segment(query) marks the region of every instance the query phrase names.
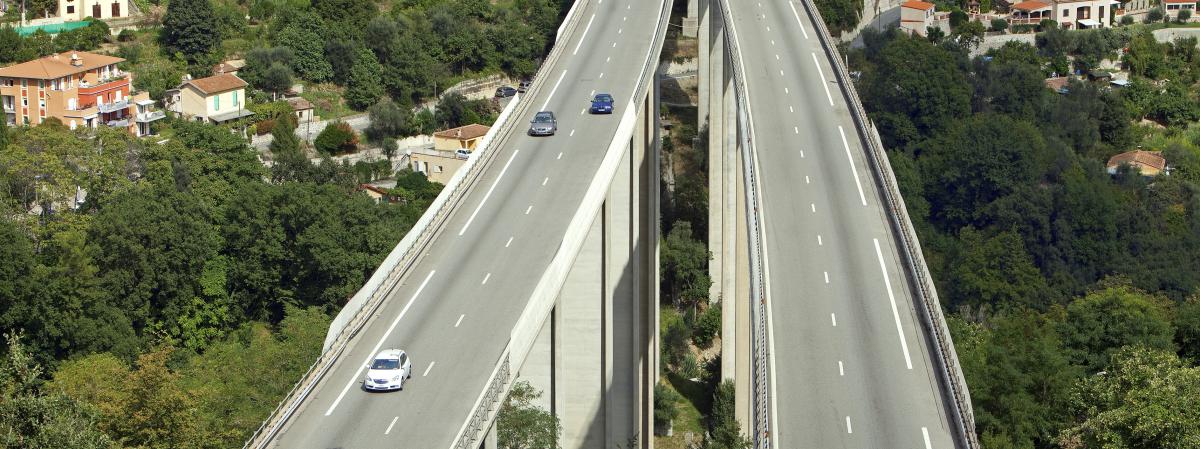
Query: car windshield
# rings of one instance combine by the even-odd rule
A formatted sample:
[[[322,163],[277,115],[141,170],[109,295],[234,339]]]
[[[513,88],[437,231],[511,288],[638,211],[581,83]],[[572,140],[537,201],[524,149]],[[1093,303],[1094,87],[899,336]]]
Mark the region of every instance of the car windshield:
[[[596,94],[594,101],[599,102],[612,102],[613,100],[612,96],[607,94],[598,94],[597,96]]]
[[[546,112],[542,112],[535,115],[534,122],[543,123],[548,123],[552,121],[552,115]]]
[[[395,370],[400,368],[400,361],[397,359],[375,359],[370,369],[375,370]]]

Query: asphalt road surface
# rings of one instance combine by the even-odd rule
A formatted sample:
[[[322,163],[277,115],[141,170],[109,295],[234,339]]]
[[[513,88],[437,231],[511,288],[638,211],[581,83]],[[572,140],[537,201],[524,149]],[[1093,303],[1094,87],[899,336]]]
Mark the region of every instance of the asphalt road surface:
[[[556,136],[534,138],[524,134],[533,113],[512,118],[519,131],[501,147],[493,162],[418,262],[274,441],[274,448],[369,448],[382,447],[449,448],[485,385],[528,298],[560,244],[568,224],[613,137],[621,115],[627,109],[652,42],[662,2],[639,0],[596,0],[583,10],[573,35],[564,38],[565,51],[522,102],[531,102],[533,110],[553,110],[559,118]],[[368,393],[361,388],[365,363],[379,350],[394,347],[405,349],[413,360],[413,376],[402,392]],[[613,115],[594,116],[586,113],[592,91],[612,93],[618,101]]]
[[[735,29],[744,64],[761,184],[771,309],[776,448],[953,448],[950,427],[911,295],[882,202],[846,104],[810,18],[801,3],[775,0],[731,0]]]

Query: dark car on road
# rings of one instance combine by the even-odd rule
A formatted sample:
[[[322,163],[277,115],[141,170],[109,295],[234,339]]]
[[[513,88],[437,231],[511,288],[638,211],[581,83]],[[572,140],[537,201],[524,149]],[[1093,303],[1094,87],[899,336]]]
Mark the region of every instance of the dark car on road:
[[[495,93],[495,98],[500,98],[511,97],[517,94],[518,90],[510,86],[498,87]]]
[[[532,81],[527,79],[519,82],[517,89],[518,92],[523,93],[527,91],[531,87]]]
[[[610,94],[604,93],[600,93],[595,95],[591,102],[590,112],[593,114],[609,114],[613,113],[614,105],[614,99]]]
[[[557,130],[557,122],[554,113],[549,111],[536,112],[535,116],[531,121],[531,125],[528,132],[530,136],[547,136],[555,134]]]

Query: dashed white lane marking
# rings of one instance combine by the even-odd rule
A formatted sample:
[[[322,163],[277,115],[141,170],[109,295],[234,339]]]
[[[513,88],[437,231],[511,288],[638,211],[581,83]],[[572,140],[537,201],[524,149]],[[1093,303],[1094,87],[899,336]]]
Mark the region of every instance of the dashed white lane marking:
[[[808,175],[806,175],[805,178],[806,184],[808,184],[810,183],[810,179]]]
[[[801,158],[804,158],[805,156],[805,154],[803,150],[800,150],[800,154]]]
[[[827,271],[825,271],[824,274],[824,279],[826,284],[828,284],[830,283],[829,276]]]
[[[414,293],[410,299],[393,322],[368,355],[357,370],[353,373],[345,387],[328,409],[324,416],[331,415],[350,388],[360,380],[360,376],[362,371],[376,354],[401,320],[407,313],[409,309],[414,303],[437,270],[431,270],[427,276]]]
[[[789,105],[789,111],[793,113],[794,113],[794,109],[793,106]]]
[[[572,129],[569,134],[569,137],[573,137],[573,136],[575,132],[575,131],[576,130]]]
[[[824,88],[830,106],[834,105],[830,90],[829,85],[822,71],[815,52],[811,52],[812,58],[816,70],[820,76],[823,88]]]
[[[779,71],[780,75],[780,76],[784,76],[784,71],[782,69]]]
[[[785,87],[784,90],[785,90],[785,94],[790,94],[790,92],[789,88]]]
[[[395,416],[385,431],[385,435],[389,435],[391,431],[398,420],[398,416]]]
[[[775,42],[772,38],[771,42],[771,46],[772,44],[774,47],[775,43]]]
[[[830,313],[831,317],[832,326],[835,327],[837,326],[836,316],[834,313]]]
[[[510,236],[505,245],[505,248],[508,248],[511,244],[514,238],[515,237]]]
[[[810,203],[810,207],[812,212],[815,213],[815,203]]]
[[[844,369],[843,362],[839,360],[838,362],[839,374],[840,376],[844,376]]]
[[[867,204],[863,190],[855,164],[849,148],[847,139],[846,138],[843,127],[839,125],[839,132],[841,137],[854,179],[855,179],[856,184],[862,205],[866,206]]]
[[[800,133],[798,131],[798,127],[794,127],[794,133],[796,134]]]
[[[490,272],[488,273],[486,273],[485,276],[481,282],[481,285],[486,285],[486,284],[490,278],[491,274]]]
[[[428,367],[427,367],[422,376],[422,377],[426,377],[429,373],[433,367],[436,363],[436,361],[433,362],[432,361]]]
[[[789,6],[790,6],[796,19],[798,24],[799,24],[803,34],[806,40],[810,38],[809,37],[805,27],[799,16],[795,7],[793,3],[789,1]]]
[[[610,61],[611,57],[606,57],[605,63],[606,61],[606,63]]]
[[[580,115],[584,115],[586,113],[587,109],[585,108],[586,109],[581,109]]]
[[[561,151],[557,156],[556,159],[561,159],[561,158],[563,154]]]
[[[780,60],[780,56],[777,54],[775,54],[775,58],[778,60]]]
[[[590,91],[589,96],[589,97],[593,97],[595,93],[595,90],[594,89]]]
[[[770,26],[767,26],[766,29],[767,33],[768,32],[772,31],[770,30]]]
[[[590,28],[595,18],[595,14],[592,14],[587,24],[578,44],[577,45],[572,54],[575,55],[579,50],[582,44],[586,40],[585,38],[587,34],[590,30]]]
[[[618,34],[622,34],[623,30],[623,28],[619,28],[618,33]]]
[[[823,240],[821,235],[818,235],[817,238],[818,244],[819,246],[823,246]]]
[[[524,214],[527,215],[529,214],[532,208],[532,205],[529,205],[526,210]]]
[[[514,150],[512,155],[503,168],[492,185],[486,193],[483,199],[468,219],[460,231],[459,236],[464,235],[476,216],[490,197],[494,190],[501,180],[509,167],[519,152],[519,150]]]
[[[599,75],[598,79],[603,79],[604,75],[604,74],[602,71]]]
[[[455,328],[459,327],[459,326],[465,317],[465,314],[460,314],[460,316],[456,321],[455,325],[454,326]]]
[[[551,100],[557,90],[557,89],[565,77],[568,70],[564,69],[555,84],[543,105],[542,105],[540,110],[546,110],[548,104]]]
[[[921,428],[925,447],[927,449],[932,449],[932,447],[929,435],[928,430],[925,426]]]
[[[548,183],[549,178],[547,176],[543,181],[541,185],[544,186]]]
[[[849,416],[846,416],[846,423],[847,433],[849,434],[853,434],[852,429],[851,420]]]
[[[623,22],[627,20],[627,16],[624,16],[622,19]]]
[[[892,288],[880,247],[878,239],[873,239],[875,248],[881,269],[891,306],[895,323],[898,333],[906,365],[909,370],[912,370],[912,364],[909,351],[899,315]]]
[[[617,43],[615,42],[612,43],[612,48],[615,48]]]

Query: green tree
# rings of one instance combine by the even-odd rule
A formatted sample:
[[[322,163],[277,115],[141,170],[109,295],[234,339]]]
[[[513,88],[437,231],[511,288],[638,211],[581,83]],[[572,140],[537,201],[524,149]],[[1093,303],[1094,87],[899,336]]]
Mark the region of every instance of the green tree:
[[[116,447],[107,435],[97,429],[95,410],[64,395],[44,392],[40,388],[42,369],[22,345],[17,335],[5,334],[8,344],[5,358],[0,361],[0,422],[4,423],[0,428],[0,448],[11,449],[38,448],[89,449],[106,449]]]
[[[736,418],[735,399],[736,395],[734,383],[729,380],[723,380],[714,393],[713,405],[710,420],[711,438],[708,447],[712,449],[750,449],[752,442],[742,436],[740,426]]]
[[[359,110],[363,110],[376,103],[385,93],[382,85],[383,71],[382,67],[372,52],[365,48],[360,48],[357,53],[344,96],[348,105]]]
[[[557,449],[561,426],[558,418],[549,412],[535,405],[534,401],[541,397],[542,393],[536,390],[527,381],[519,381],[512,386],[496,418],[498,446],[505,449]]]
[[[363,131],[369,141],[377,142],[415,134],[412,123],[412,114],[410,109],[399,105],[386,97],[369,108],[370,125]]]
[[[682,396],[672,388],[661,381],[655,384],[654,393],[654,418],[655,426],[664,428],[669,425],[680,414],[676,404],[678,401],[682,400]]]
[[[693,238],[691,224],[686,222],[675,222],[665,239],[662,248],[662,263],[665,272],[663,278],[664,288],[676,303],[677,307],[694,309],[708,300],[708,292],[712,283],[707,270],[710,254],[705,244]]]
[[[1154,349],[1174,350],[1173,340],[1174,332],[1169,319],[1168,306],[1163,298],[1156,298],[1125,285],[1109,282],[1101,288],[1071,303],[1067,308],[1066,318],[1060,326],[1064,344],[1074,363],[1083,366],[1092,374],[1108,366],[1110,356],[1122,347],[1139,345]]]
[[[1180,356],[1195,361],[1200,361],[1200,297],[1193,297],[1179,306],[1175,320],[1176,333],[1175,342],[1180,350]]]
[[[968,305],[977,308],[999,309],[1042,306],[1048,289],[1044,279],[1026,252],[1021,237],[1012,231],[989,236],[968,226],[959,233],[958,253],[949,258],[946,284],[951,305]]]
[[[314,142],[314,147],[323,154],[332,155],[343,154],[352,152],[357,149],[358,140],[354,131],[349,125],[344,122],[336,122],[327,125],[318,135]]]
[[[201,56],[206,55],[216,49],[220,42],[220,36],[212,5],[209,0],[173,0],[168,5],[166,13],[163,18],[163,26],[160,36],[164,50],[169,54],[181,53],[190,64],[201,60]]]
[[[291,24],[279,31],[274,40],[277,45],[284,46],[292,50],[291,67],[300,78],[314,82],[322,82],[332,79],[333,71],[329,61],[325,58],[323,40],[318,32],[311,27],[312,16],[305,16],[306,18]]]
[[[1069,403],[1069,411],[1075,419],[1074,424],[1062,431],[1057,442],[1063,449],[1100,448],[1193,448],[1200,443],[1200,368],[1189,366],[1169,351],[1134,346],[1115,351],[1105,373],[1092,376],[1080,382]]]
[[[882,48],[872,69],[865,72],[863,81],[865,106],[875,115],[890,114],[912,124],[921,135],[928,136],[967,117],[970,111],[970,92],[966,78],[960,71],[953,55],[948,51],[924,41],[904,36],[894,36]]]

